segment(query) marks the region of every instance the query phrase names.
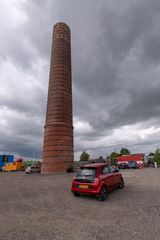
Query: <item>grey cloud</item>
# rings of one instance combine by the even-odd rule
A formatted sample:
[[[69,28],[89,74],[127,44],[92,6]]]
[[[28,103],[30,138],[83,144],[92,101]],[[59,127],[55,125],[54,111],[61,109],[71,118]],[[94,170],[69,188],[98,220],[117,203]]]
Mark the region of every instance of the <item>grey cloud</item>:
[[[33,152],[37,152],[37,157],[41,154],[42,144],[43,129],[42,126],[42,120],[41,120],[34,116],[30,116],[30,117],[26,115],[23,116],[17,112],[13,112],[11,117],[8,118],[5,125],[5,128],[1,129],[1,138],[0,147],[9,153],[14,153],[22,156],[31,157]]]
[[[155,64],[155,65],[159,64],[160,60],[160,50],[159,52],[160,46],[160,34],[156,34],[158,33],[154,34],[150,34],[150,36],[149,36],[144,40],[143,51],[142,60],[146,63]]]
[[[43,140],[43,127],[44,123],[47,91],[48,78],[50,55],[52,28],[57,21],[63,21],[67,22],[71,29],[72,37],[72,58],[73,80],[73,94],[74,116],[81,121],[88,122],[94,131],[83,133],[76,133],[75,138],[78,138],[80,142],[76,141],[75,149],[82,150],[84,140],[101,139],[105,136],[113,135],[114,129],[127,125],[144,122],[159,127],[158,123],[159,115],[159,82],[158,78],[159,74],[160,47],[159,40],[160,33],[159,28],[159,14],[160,4],[158,0],[148,1],[130,1],[124,0],[120,1],[103,0],[94,2],[89,0],[84,2],[71,0],[51,1],[37,1],[26,1],[21,7],[28,20],[14,30],[6,28],[3,38],[3,50],[0,46],[2,62],[10,59],[15,67],[23,72],[24,76],[31,75],[39,85],[33,84],[32,88],[25,88],[22,83],[16,82],[14,90],[18,89],[18,84],[22,85],[22,91],[17,98],[13,97],[13,91],[10,91],[8,96],[1,98],[1,108],[6,107],[11,110],[17,110],[18,114],[26,116],[26,119],[20,118],[21,123],[17,124],[13,116],[6,120],[10,126],[10,132],[17,136],[8,140],[9,133],[3,133],[3,149],[14,149],[28,156],[31,152],[36,151],[36,146],[40,150]],[[95,147],[91,151],[95,154],[104,153],[105,146]],[[39,67],[42,71],[36,72],[34,65],[41,61],[45,60],[45,64]],[[150,143],[157,142],[159,137],[151,135]],[[136,144],[149,144],[146,140]],[[135,148],[134,143],[125,143]],[[108,151],[114,148],[114,146],[108,146]]]

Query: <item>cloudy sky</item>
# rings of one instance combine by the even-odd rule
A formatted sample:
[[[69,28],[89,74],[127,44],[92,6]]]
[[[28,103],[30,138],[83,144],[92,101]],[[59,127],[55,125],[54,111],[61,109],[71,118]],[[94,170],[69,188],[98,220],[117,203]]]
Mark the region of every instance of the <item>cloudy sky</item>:
[[[160,143],[160,18],[160,0],[97,0],[0,0],[0,7],[1,11],[0,18],[0,145],[0,153],[13,153],[17,156],[33,157],[41,157],[43,141],[43,129],[45,117],[50,58],[52,27],[57,21],[64,21],[70,26],[72,35],[73,100],[74,118],[74,134],[75,158],[78,159],[80,153],[84,150],[88,151],[92,157],[104,156],[115,150],[119,151],[121,147],[127,147],[133,152],[147,152],[154,151]]]

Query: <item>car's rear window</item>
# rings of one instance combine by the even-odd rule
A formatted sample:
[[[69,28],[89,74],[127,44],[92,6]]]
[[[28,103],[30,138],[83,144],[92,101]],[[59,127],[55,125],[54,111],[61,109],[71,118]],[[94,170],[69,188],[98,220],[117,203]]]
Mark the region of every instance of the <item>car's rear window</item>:
[[[98,169],[94,168],[81,168],[78,172],[76,176],[79,177],[84,177],[82,176],[89,177],[95,177],[96,175],[96,170]]]

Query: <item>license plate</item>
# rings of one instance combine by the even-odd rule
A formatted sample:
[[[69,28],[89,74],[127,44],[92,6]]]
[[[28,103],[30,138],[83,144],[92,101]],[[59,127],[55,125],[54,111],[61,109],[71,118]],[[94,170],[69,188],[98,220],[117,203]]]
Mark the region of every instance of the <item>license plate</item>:
[[[88,185],[79,185],[79,188],[84,189],[88,189]]]

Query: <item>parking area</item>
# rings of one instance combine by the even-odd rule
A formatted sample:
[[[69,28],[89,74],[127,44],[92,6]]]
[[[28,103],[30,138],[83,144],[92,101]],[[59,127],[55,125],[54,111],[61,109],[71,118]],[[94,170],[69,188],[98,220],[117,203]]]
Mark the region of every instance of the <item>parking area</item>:
[[[123,239],[128,240],[144,240],[160,240],[160,169],[151,169],[133,170],[122,170],[126,186],[123,190],[118,189],[109,194],[108,199],[104,202],[99,202],[96,198],[86,196],[74,197],[70,191],[73,174],[47,175],[43,175],[37,174],[27,175],[23,172],[7,173],[0,173],[0,239],[11,240],[49,240],[53,239],[60,240],[111,240],[119,240]]]

